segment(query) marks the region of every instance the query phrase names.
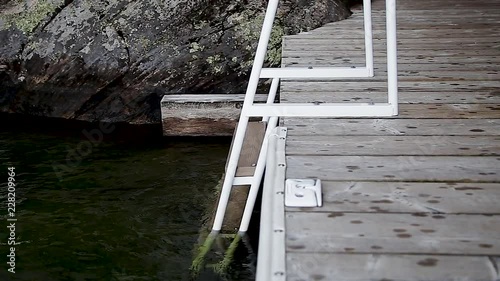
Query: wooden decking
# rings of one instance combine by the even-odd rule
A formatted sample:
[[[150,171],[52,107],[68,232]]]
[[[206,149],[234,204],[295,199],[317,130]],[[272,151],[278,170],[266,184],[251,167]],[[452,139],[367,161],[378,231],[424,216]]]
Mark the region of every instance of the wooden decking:
[[[323,182],[323,208],[285,208],[286,240],[286,275],[288,281],[311,280],[431,280],[435,281],[458,280],[500,280],[500,2],[496,0],[398,0],[398,18],[400,115],[394,118],[282,119],[281,125],[288,128],[286,152],[288,178],[320,178]],[[356,10],[352,18],[307,33],[286,37],[284,41],[283,61],[284,67],[317,65],[364,66],[364,52],[361,10]],[[386,102],[384,26],[384,0],[374,0],[374,25],[376,76],[372,79],[333,81],[283,81],[281,87],[281,102]]]

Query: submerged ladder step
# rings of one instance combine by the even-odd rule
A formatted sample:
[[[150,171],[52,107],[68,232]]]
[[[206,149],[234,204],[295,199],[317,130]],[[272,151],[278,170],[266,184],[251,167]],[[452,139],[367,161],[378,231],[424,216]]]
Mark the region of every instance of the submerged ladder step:
[[[249,122],[245,135],[236,173],[228,202],[224,221],[221,228],[221,231],[227,233],[234,233],[234,230],[238,228],[242,220],[245,206],[249,193],[250,187],[254,174],[260,151],[263,141],[266,129],[266,123],[262,122]],[[233,145],[231,144],[231,150]]]

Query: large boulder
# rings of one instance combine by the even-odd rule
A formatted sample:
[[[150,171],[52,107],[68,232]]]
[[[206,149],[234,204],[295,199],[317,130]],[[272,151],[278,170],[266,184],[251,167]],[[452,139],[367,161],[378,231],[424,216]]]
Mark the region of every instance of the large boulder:
[[[138,124],[160,122],[160,100],[162,95],[172,93],[242,93],[245,89],[267,2],[263,0],[175,0],[168,1],[130,0],[0,0],[0,112],[4,112],[90,121],[126,122]],[[329,22],[341,20],[351,15],[343,0],[285,0],[281,2],[266,61],[268,65],[279,65],[280,60],[281,36],[315,28]]]

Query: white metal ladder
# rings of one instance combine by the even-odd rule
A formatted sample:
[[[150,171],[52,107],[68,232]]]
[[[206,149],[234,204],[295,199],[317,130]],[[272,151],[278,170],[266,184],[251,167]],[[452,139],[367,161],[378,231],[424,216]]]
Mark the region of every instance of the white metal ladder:
[[[374,77],[373,56],[372,20],[371,13],[371,0],[363,0],[366,66],[361,68],[335,67],[324,67],[306,68],[300,67],[278,68],[263,68],[265,58],[275,16],[278,8],[279,0],[270,0],[267,9],[246,93],[228,162],[217,211],[213,226],[212,231],[217,232],[221,230],[223,221],[231,190],[233,185],[251,185],[239,230],[241,232],[247,231],[264,170],[268,144],[268,136],[277,125],[278,117],[363,117],[392,116],[398,114],[397,54],[396,27],[396,5],[395,0],[386,0],[387,63],[388,91],[388,98],[387,103],[325,103],[319,104],[309,103],[275,104],[274,101],[281,78],[308,79],[328,79]],[[261,117],[268,124],[253,177],[235,177],[238,162],[245,134],[250,117]],[[272,78],[272,82],[266,104],[254,104],[254,99],[259,79]]]

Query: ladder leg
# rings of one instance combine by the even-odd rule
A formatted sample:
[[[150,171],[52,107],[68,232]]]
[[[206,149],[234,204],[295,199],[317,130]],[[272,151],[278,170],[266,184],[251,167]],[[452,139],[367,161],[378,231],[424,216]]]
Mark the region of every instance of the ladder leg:
[[[270,104],[274,103],[274,102],[277,92],[279,86],[280,78],[273,78],[271,86],[269,92],[266,104]],[[263,122],[268,122],[269,120],[269,116],[264,116],[262,119]]]
[[[223,185],[220,193],[220,197],[214,222],[212,229],[212,231],[219,231],[221,230],[225,213],[231,192],[234,179],[236,173],[237,165],[241,151],[243,142],[249,119],[247,116],[240,116],[240,119],[236,131],[234,139],[233,146],[231,150],[225,176]]]
[[[228,164],[223,185],[221,191],[219,202],[212,230],[216,232],[221,230],[225,214],[237,167],[238,162],[242,147],[243,141],[248,124],[249,119],[248,112],[254,101],[255,94],[257,89],[261,71],[265,58],[275,16],[277,11],[279,0],[270,0],[267,9],[253,65],[243,105],[240,116],[240,120],[237,127],[232,149],[230,153]]]

